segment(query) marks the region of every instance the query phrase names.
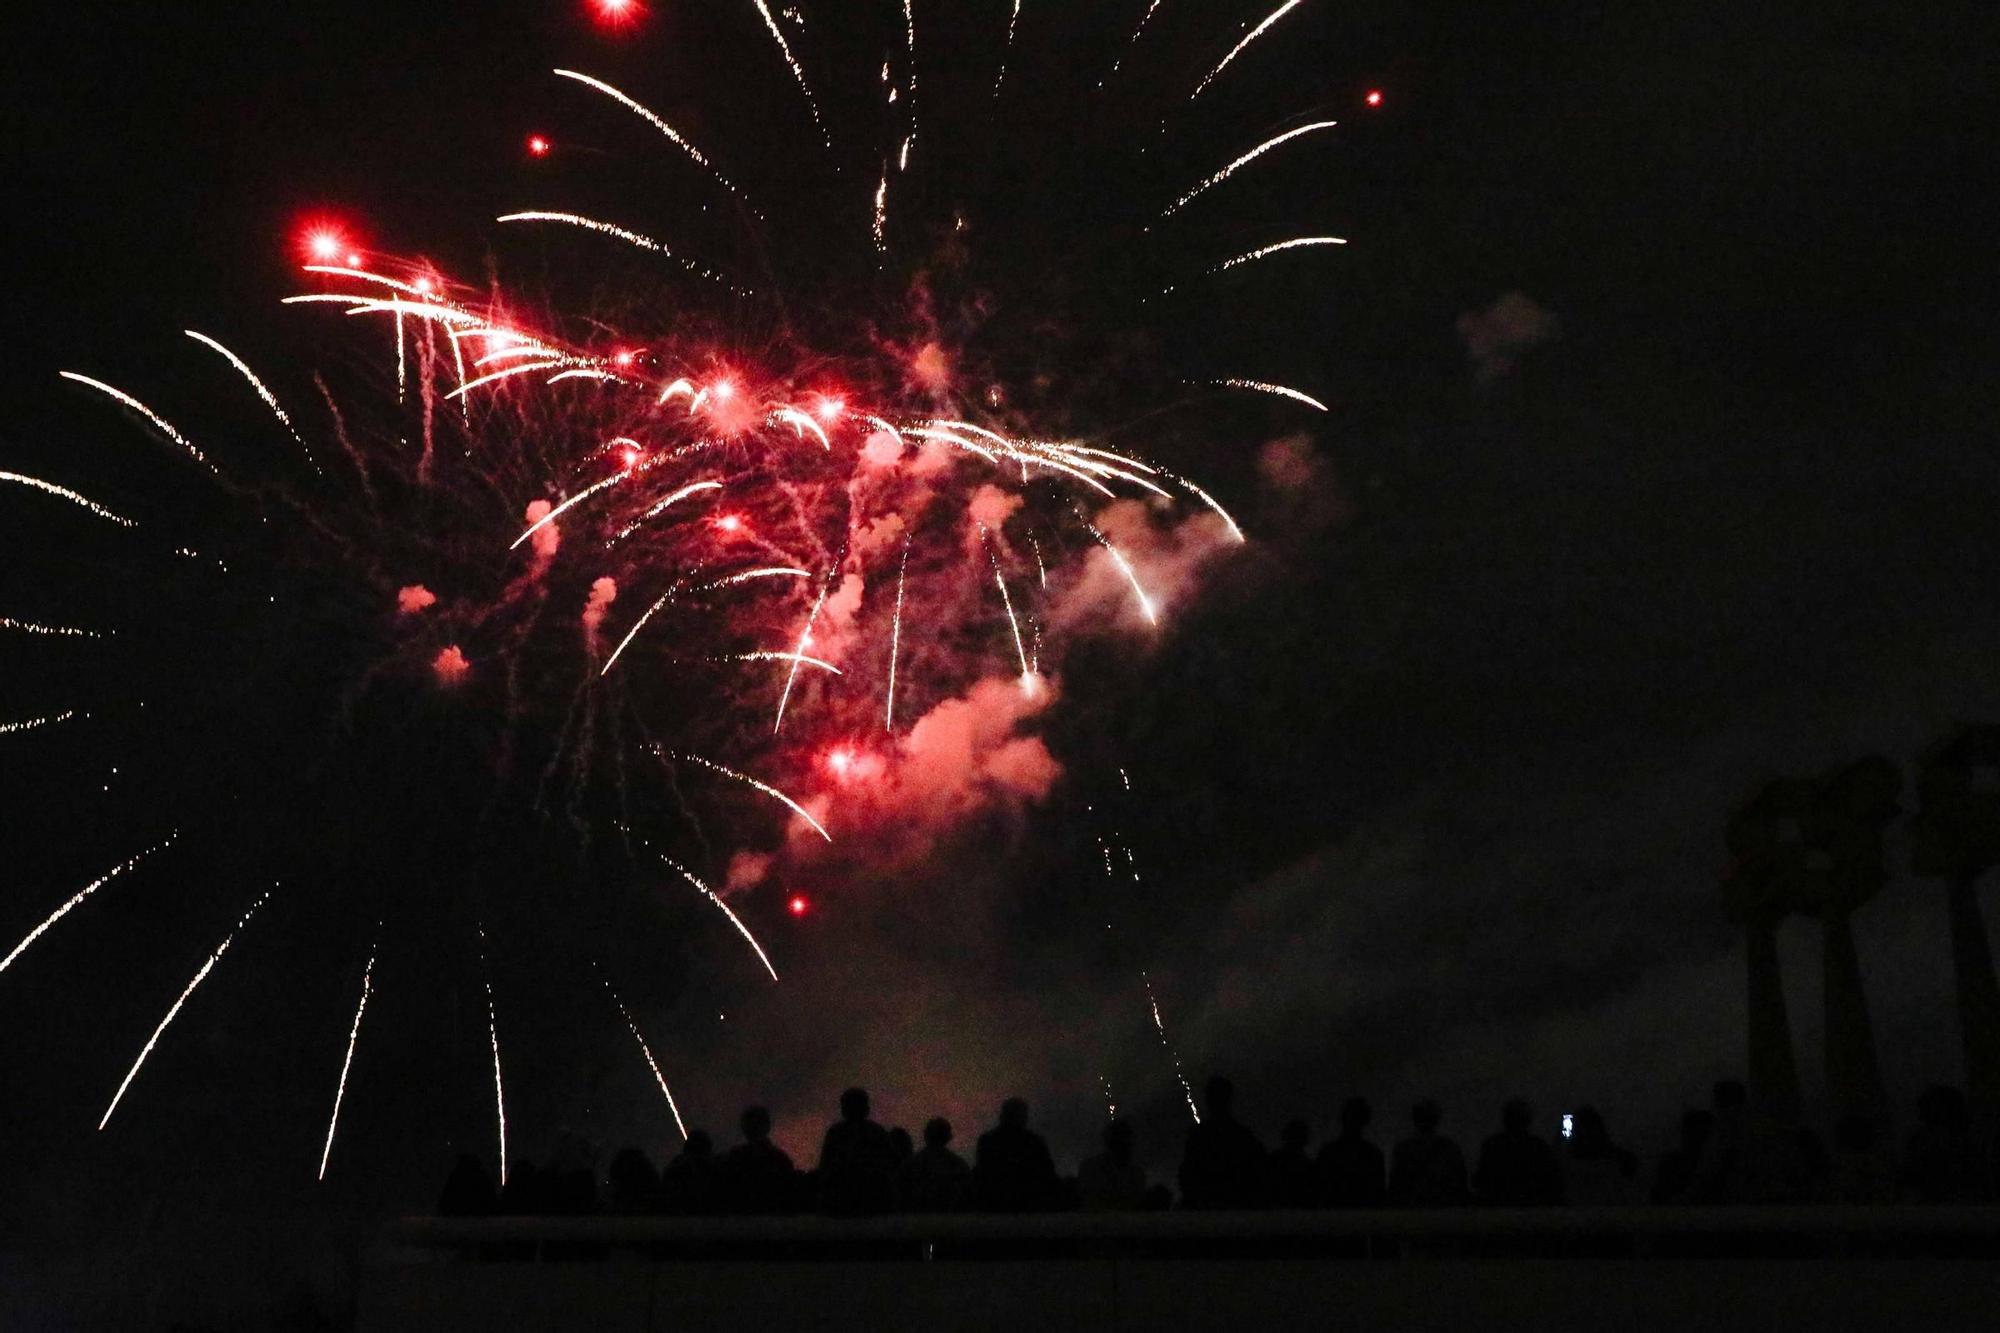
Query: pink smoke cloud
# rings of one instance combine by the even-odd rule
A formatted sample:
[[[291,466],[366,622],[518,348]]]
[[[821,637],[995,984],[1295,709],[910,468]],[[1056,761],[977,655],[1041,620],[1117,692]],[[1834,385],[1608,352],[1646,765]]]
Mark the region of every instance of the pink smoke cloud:
[[[427,588],[420,584],[402,587],[397,595],[399,613],[405,615],[418,614],[436,604],[438,598]]]
[[[1081,575],[1062,592],[1049,615],[1049,624],[1068,632],[1102,632],[1108,625],[1143,631],[1152,627],[1132,586],[1135,579],[1158,619],[1164,620],[1172,608],[1192,597],[1203,569],[1211,559],[1241,546],[1221,518],[1205,508],[1169,525],[1157,524],[1146,502],[1124,498],[1105,506],[1092,521],[1132,569],[1130,579],[1110,552],[1099,545],[1086,554]]]
[[[589,592],[581,618],[586,639],[594,652],[599,633],[611,605],[617,598],[618,586],[614,578],[603,576],[594,581]]]
[[[433,660],[432,669],[440,685],[448,687],[457,686],[469,676],[471,668],[469,662],[459,647],[454,644],[442,649]]]
[[[530,541],[537,558],[543,561],[553,558],[560,548],[560,534],[556,524],[550,523],[536,530]],[[524,520],[531,525],[540,522],[550,514],[554,506],[550,501],[537,499],[529,504],[524,513]]]

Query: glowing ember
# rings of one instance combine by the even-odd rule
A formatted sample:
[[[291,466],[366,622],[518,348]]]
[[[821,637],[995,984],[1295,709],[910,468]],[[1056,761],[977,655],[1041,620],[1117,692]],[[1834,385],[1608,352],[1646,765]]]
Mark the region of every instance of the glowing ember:
[[[788,901],[788,909],[792,916],[799,917],[803,916],[808,912],[810,905],[808,899],[801,895],[794,895]]]
[[[1384,104],[1384,93],[1379,89],[1371,89],[1365,96],[1364,100],[1366,105],[1372,108],[1378,108]]]
[[[551,142],[542,135],[533,135],[528,138],[526,142],[527,151],[533,156],[540,157],[548,155],[551,150]]]

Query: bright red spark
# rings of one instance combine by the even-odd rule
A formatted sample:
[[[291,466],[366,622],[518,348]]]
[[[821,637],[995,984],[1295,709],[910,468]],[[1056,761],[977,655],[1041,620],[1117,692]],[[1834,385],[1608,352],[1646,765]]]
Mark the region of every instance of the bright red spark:
[[[788,902],[788,909],[792,915],[796,917],[805,915],[810,908],[809,900],[802,895],[793,895]]]
[[[636,466],[643,456],[640,450],[629,446],[622,451],[623,462],[627,469]]]
[[[1365,104],[1372,108],[1378,108],[1384,104],[1384,93],[1379,89],[1370,89],[1364,97]]]
[[[616,353],[613,358],[615,364],[621,367],[628,367],[635,363],[636,354],[629,350],[623,350]]]
[[[815,411],[822,421],[830,423],[839,419],[845,411],[845,404],[843,400],[835,397],[826,397],[821,399]]]
[[[633,21],[639,16],[640,8],[636,0],[592,0],[592,6],[599,22],[608,27],[621,27]]]
[[[715,519],[714,524],[717,528],[727,533],[734,534],[743,528],[743,521],[741,517],[735,514],[725,514]]]
[[[537,157],[543,157],[550,153],[552,146],[549,140],[544,136],[537,134],[529,137],[526,142],[526,148],[530,155]]]
[[[346,267],[357,269],[361,267],[361,257],[358,252],[349,252],[345,258]]]
[[[309,233],[306,239],[306,247],[312,259],[323,263],[330,262],[340,255],[342,248],[342,239],[339,233],[329,228],[320,228]]]

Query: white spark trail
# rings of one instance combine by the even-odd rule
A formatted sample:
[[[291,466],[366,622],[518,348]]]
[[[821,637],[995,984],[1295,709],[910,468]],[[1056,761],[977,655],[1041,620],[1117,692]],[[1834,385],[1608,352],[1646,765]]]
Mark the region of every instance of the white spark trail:
[[[1247,542],[1247,537],[1231,515],[1214,497],[1197,485],[1184,477],[1175,475],[1171,478],[1194,495],[1223,520],[1234,538],[1240,543]]]
[[[58,724],[77,716],[76,710],[67,710],[62,713],[40,717],[10,721],[0,721],[0,735],[18,733]]]
[[[1200,97],[1206,89],[1241,53],[1305,0],[1287,0],[1239,41],[1200,82],[1187,100],[1191,102]]]
[[[684,1140],[689,1136],[672,1093],[650,1048],[631,1013],[624,1004],[616,991],[607,979],[604,984],[639,1047],[661,1090],[678,1129]]]
[[[1234,257],[1206,270],[1204,276],[1219,274],[1246,264],[1283,252],[1305,247],[1342,246],[1348,243],[1344,238],[1328,236],[1312,236],[1295,238],[1270,244]],[[1162,290],[1162,295],[1170,294],[1177,290],[1177,286],[1171,285]]]
[[[1110,556],[1135,592],[1141,611],[1152,625],[1159,624],[1155,606],[1141,585],[1132,567],[1121,551],[1093,524],[1078,511],[1078,516],[1086,528]]]
[[[96,639],[105,637],[104,633],[67,626],[55,626],[0,616],[0,630],[12,630],[40,636],[73,637]]]
[[[909,543],[909,539],[906,534],[900,563],[896,602],[892,626],[892,647],[888,678],[887,701],[885,716],[885,729],[893,733],[893,724],[898,661]]]
[[[501,223],[535,222],[558,223],[609,236],[641,249],[672,259],[690,273],[740,292],[744,291],[710,269],[675,253],[668,245],[642,233],[583,215],[557,211],[529,210],[500,215],[495,220]]]
[[[474,389],[519,375],[544,370],[555,370],[566,364],[562,359],[522,363],[495,371],[466,382],[446,395],[447,399],[464,399]]]
[[[588,75],[558,67],[553,71],[556,75],[574,80],[605,94],[645,119],[707,172],[728,191],[740,199],[745,199],[740,189],[697,148],[661,117],[611,85]]]
[[[113,386],[77,372],[60,371],[61,377],[80,383],[97,390],[144,416],[214,476],[220,479],[221,474],[199,449],[169,422],[130,394]]]
[[[1012,8],[1004,42],[999,68],[993,91],[993,97],[998,98],[1005,82],[1008,70],[1008,63],[1013,47],[1021,9],[1022,0],[1013,0]]]
[[[1154,1022],[1164,1048],[1170,1056],[1176,1077],[1181,1086],[1193,1121],[1198,1125],[1202,1122],[1191,1088],[1182,1070],[1180,1059],[1166,1032],[1159,1005],[1148,976],[1142,972],[1142,981],[1145,987]]]
[[[787,661],[822,670],[836,676],[844,675],[840,668],[822,659],[803,654],[764,650],[755,650],[731,655],[725,660],[744,661]]]
[[[493,1061],[499,1160],[499,1179],[501,1186],[505,1187],[508,1161],[506,1138],[506,1122],[501,1057],[497,1037],[497,1018],[494,995],[486,953],[486,936],[482,924],[478,929],[481,964],[489,1019],[489,1039]]]
[[[552,523],[561,515],[592,496],[645,470],[647,465],[642,465],[638,467],[623,469],[592,485],[552,509],[546,515],[529,526],[510,546],[510,550],[516,549],[542,528]],[[627,443],[636,447],[636,442],[620,437],[611,443]]]
[[[1334,128],[1338,125],[1337,121],[1328,120],[1310,123],[1268,139],[1200,182],[1161,213],[1162,218],[1170,217],[1206,191],[1228,180],[1240,169],[1287,142],[1308,134]]]
[[[775,983],[779,978],[767,955],[752,933],[725,901],[690,871],[671,858],[656,852],[662,860],[708,898],[729,920],[750,946]]]
[[[1257,380],[1238,378],[1228,378],[1209,381],[1213,386],[1244,389],[1287,398],[1301,403],[1322,412],[1330,411],[1325,403],[1300,391],[1283,385]]]
[[[813,576],[810,571],[796,567],[763,567],[740,572],[700,586],[695,592],[711,591],[743,584],[755,580],[777,577],[792,577],[809,579]]]
[[[775,409],[772,414],[774,420],[793,427],[796,433],[802,437],[809,433],[818,439],[824,450],[831,451],[830,441],[825,431],[811,415],[793,406],[785,405]]]
[[[716,762],[695,754],[661,750],[661,753],[698,764],[722,775],[743,783],[782,803],[807,823],[829,843],[833,841],[827,831],[806,808],[777,788],[756,778],[736,771]]]
[[[981,533],[989,558],[1014,640],[1021,668],[1021,677],[1024,688],[1033,680],[1033,674],[1009,591],[999,564],[990,533],[985,525],[981,524]]]
[[[674,504],[690,496],[704,491],[722,489],[722,483],[709,480],[689,484],[678,489],[658,503],[620,531],[606,546],[623,539]]]
[[[148,857],[173,845],[179,836],[176,830],[166,840],[137,854],[113,868],[75,893],[25,936],[4,959],[0,959],[0,973],[4,973],[19,957],[29,947],[58,921],[105,884],[135,867]]]
[[[317,1178],[324,1180],[364,1012],[372,991],[372,972],[377,953],[372,949],[364,971],[360,996],[350,1032],[350,1037],[341,1069]]]
[[[781,53],[806,101],[812,118],[826,147],[830,150],[832,145],[817,102],[806,78],[805,73],[770,10],[765,0],[752,0]]]
[[[147,1058],[188,999],[230,947],[239,932],[269,897],[267,890],[244,913],[233,928],[202,964],[181,994],[170,1007],[143,1047],[122,1081],[99,1123],[98,1130],[103,1130]]]
[[[1130,54],[1161,4],[1161,0],[1152,0],[1133,31],[1130,38],[1112,65],[1110,75],[1117,75],[1125,58]],[[1106,80],[1100,80],[1098,86],[1102,88]]]
[[[18,484],[64,499],[83,508],[96,516],[123,527],[132,528],[138,526],[136,522],[115,513],[76,491],[48,481],[23,474],[0,470],[0,481]]]
[[[269,388],[239,356],[215,339],[192,329],[185,329],[183,334],[221,354],[252,387],[274,416],[289,432],[317,474],[324,475],[317,460],[290,418]]]
[[[833,587],[833,581],[830,573],[827,580],[807,619],[794,652],[800,654],[809,646],[812,628]],[[774,735],[781,731],[789,700],[797,678],[799,667],[795,661],[787,679],[774,722]]]

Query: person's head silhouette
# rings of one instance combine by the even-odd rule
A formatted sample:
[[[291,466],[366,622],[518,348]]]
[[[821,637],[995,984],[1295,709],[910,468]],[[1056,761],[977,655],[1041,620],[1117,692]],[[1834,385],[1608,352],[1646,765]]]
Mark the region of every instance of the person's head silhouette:
[[[1503,1127],[1507,1132],[1516,1134],[1526,1132],[1532,1122],[1532,1108],[1526,1100],[1519,1098],[1512,1098],[1505,1103],[1502,1110],[1502,1119]]]
[[[1212,1116],[1217,1119],[1228,1119],[1232,1114],[1234,1087],[1230,1079],[1219,1075],[1209,1077],[1205,1085],[1205,1098]]]
[[[1017,1130],[1026,1128],[1029,1110],[1027,1102],[1023,1099],[1016,1097],[1006,1099],[1002,1104],[1000,1110],[1000,1125],[1005,1128]]]
[[[769,1110],[761,1106],[750,1106],[743,1111],[740,1118],[740,1129],[745,1140],[750,1143],[761,1143],[768,1139],[771,1128],[771,1118]]]
[[[870,1098],[866,1091],[858,1087],[846,1089],[841,1095],[839,1103],[842,1119],[851,1122],[859,1122],[867,1119],[870,1111]]]
[[[689,1134],[683,1150],[684,1155],[693,1159],[705,1159],[711,1156],[713,1151],[713,1143],[710,1135],[704,1130],[696,1129]]]
[[[1372,1109],[1368,1101],[1361,1097],[1351,1097],[1342,1105],[1340,1116],[1343,1131],[1352,1136],[1359,1136],[1366,1128],[1372,1117]]]
[[[1427,1098],[1416,1102],[1411,1111],[1412,1122],[1418,1133],[1426,1135],[1434,1133],[1441,1121],[1441,1109],[1436,1101]]]
[[[953,1130],[949,1121],[942,1117],[933,1117],[924,1125],[923,1136],[926,1147],[944,1149],[953,1138]]]

